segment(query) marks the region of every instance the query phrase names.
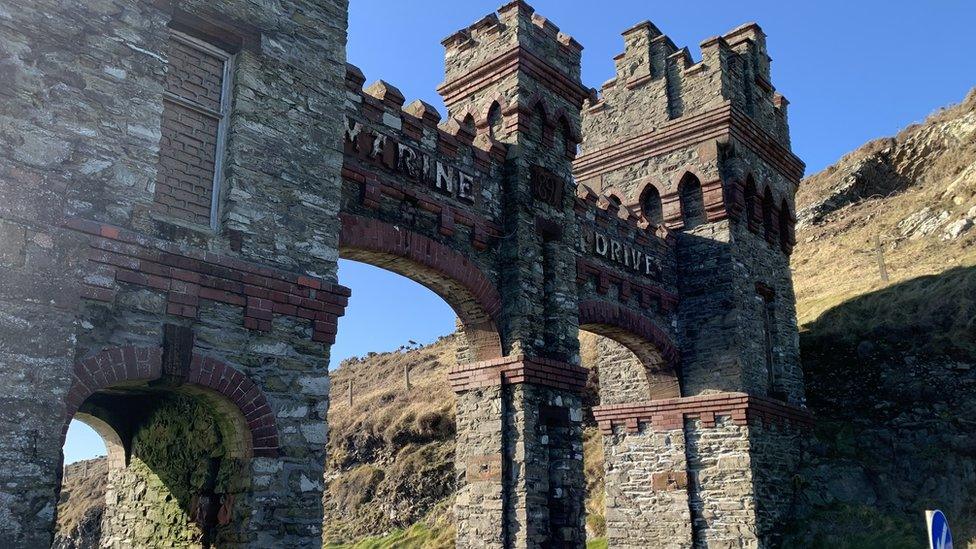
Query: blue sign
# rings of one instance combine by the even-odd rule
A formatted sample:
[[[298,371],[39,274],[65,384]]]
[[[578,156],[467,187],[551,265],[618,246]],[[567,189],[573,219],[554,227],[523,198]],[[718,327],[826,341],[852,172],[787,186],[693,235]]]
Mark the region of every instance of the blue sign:
[[[939,509],[934,511],[926,511],[926,516],[928,528],[928,537],[930,545],[930,549],[952,549],[952,538],[946,517]]]

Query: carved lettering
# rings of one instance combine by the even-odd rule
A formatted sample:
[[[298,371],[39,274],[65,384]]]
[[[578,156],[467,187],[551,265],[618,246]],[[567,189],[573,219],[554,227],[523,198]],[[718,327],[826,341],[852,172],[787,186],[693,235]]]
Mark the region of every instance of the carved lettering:
[[[474,203],[478,192],[477,182],[474,176],[439,160],[418,148],[396,141],[393,137],[366,129],[361,123],[346,117],[345,140],[345,153],[387,168],[402,175],[408,179],[428,186],[433,189],[468,203]]]
[[[654,257],[646,254],[641,250],[610,237],[596,230],[585,228],[581,230],[579,244],[580,250],[584,252],[624,266],[627,270],[657,279],[660,271]]]
[[[455,172],[438,160],[436,166],[436,173],[435,188],[447,194],[453,194],[455,186]]]
[[[473,177],[463,172],[459,171],[458,174],[458,197],[469,202],[473,202],[474,198],[473,191]]]
[[[608,239],[603,235],[599,233],[595,233],[594,245],[595,253],[600,256],[606,257],[608,250]]]

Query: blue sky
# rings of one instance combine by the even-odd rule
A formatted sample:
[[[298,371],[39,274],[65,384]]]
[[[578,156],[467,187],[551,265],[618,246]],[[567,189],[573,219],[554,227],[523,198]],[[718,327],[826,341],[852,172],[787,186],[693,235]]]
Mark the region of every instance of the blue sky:
[[[583,44],[583,78],[585,86],[597,88],[614,74],[612,57],[623,50],[621,31],[648,18],[680,46],[688,46],[696,60],[700,58],[698,44],[706,37],[721,34],[747,21],[757,21],[766,32],[774,86],[789,99],[793,149],[807,164],[807,174],[815,173],[870,139],[893,134],[908,124],[920,121],[938,108],[960,101],[976,83],[976,46],[972,40],[976,6],[972,0],[859,0],[810,2],[699,0],[691,10],[686,3],[625,0],[599,3],[562,0],[537,0],[529,4]],[[441,0],[350,0],[348,60],[362,69],[369,83],[381,78],[402,90],[408,102],[420,98],[445,111],[435,88],[443,80],[443,51],[440,40],[496,9],[503,1]],[[454,316],[449,307],[430,291],[402,277],[359,263],[340,261],[340,281],[354,291],[332,352],[333,367],[346,357],[396,349],[410,340],[427,343],[454,329]],[[95,432],[74,423],[65,446],[66,463],[104,453],[104,446]]]

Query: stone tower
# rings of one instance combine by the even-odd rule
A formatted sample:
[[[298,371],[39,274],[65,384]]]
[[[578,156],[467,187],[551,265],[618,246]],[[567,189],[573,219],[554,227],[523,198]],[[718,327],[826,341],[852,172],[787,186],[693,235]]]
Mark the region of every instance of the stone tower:
[[[446,63],[445,81],[438,89],[447,106],[449,118],[474,130],[483,148],[497,151],[504,160],[502,178],[502,229],[506,236],[499,246],[499,277],[510,290],[503,293],[500,332],[512,373],[500,387],[472,389],[470,385],[458,385],[459,454],[467,465],[458,467],[463,487],[455,511],[460,522],[459,547],[506,546],[580,546],[585,538],[583,530],[581,438],[581,401],[577,393],[586,374],[579,367],[576,315],[577,305],[575,286],[559,282],[575,278],[575,191],[571,170],[580,134],[580,106],[589,93],[580,82],[580,45],[523,1],[517,0],[445,39]],[[487,423],[498,426],[490,441],[474,437]],[[478,478],[471,466],[485,460],[493,463]],[[458,372],[483,370],[489,363],[459,365]],[[494,472],[490,471],[500,453],[501,461]]]
[[[440,295],[457,312],[461,343],[448,378],[457,395],[458,547],[580,547],[585,544],[581,401],[589,373],[580,366],[578,330],[603,335],[608,351],[599,367],[602,405],[594,410],[605,438],[608,530],[612,547],[771,546],[789,509],[790,478],[805,414],[788,259],[793,240],[793,196],[804,166],[789,150],[785,100],[773,91],[762,30],[751,24],[704,42],[698,64],[648,22],[624,32],[626,48],[601,96],[580,84],[580,45],[519,0],[446,38],[445,117],[380,80],[364,88],[363,72],[344,61],[346,0],[153,0],[0,2],[0,128],[0,169],[0,447],[0,539],[15,547],[48,546],[55,523],[64,437],[70,420],[84,420],[101,433],[109,449],[113,501],[103,526],[108,544],[126,540],[140,546],[199,543],[225,547],[308,547],[320,544],[329,394],[328,356],[351,291],[337,283],[338,257],[372,264],[409,277]]]
[[[810,421],[805,413],[789,256],[793,244],[794,196],[804,166],[790,151],[785,99],[772,87],[764,32],[752,23],[701,43],[702,59],[698,63],[648,21],[624,31],[625,52],[615,57],[616,77],[603,84],[601,96],[587,104],[583,113],[583,146],[574,171],[581,184],[601,196],[611,197],[649,225],[662,225],[676,236],[681,397],[605,405],[595,412],[605,433],[608,493],[607,517],[611,546],[766,546],[774,543],[789,507],[789,484],[798,449],[799,428]],[[653,489],[649,491],[622,481],[638,469],[650,474]]]

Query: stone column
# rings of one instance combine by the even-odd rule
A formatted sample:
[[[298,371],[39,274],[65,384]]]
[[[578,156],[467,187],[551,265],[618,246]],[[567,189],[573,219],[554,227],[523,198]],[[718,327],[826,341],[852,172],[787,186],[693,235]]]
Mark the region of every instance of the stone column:
[[[582,461],[582,405],[579,393],[585,383],[586,370],[553,361],[517,356],[459,366],[450,373],[450,380],[458,395],[458,425],[457,474],[461,485],[455,510],[458,527],[457,547],[579,547],[585,543],[583,502],[584,488]]]

